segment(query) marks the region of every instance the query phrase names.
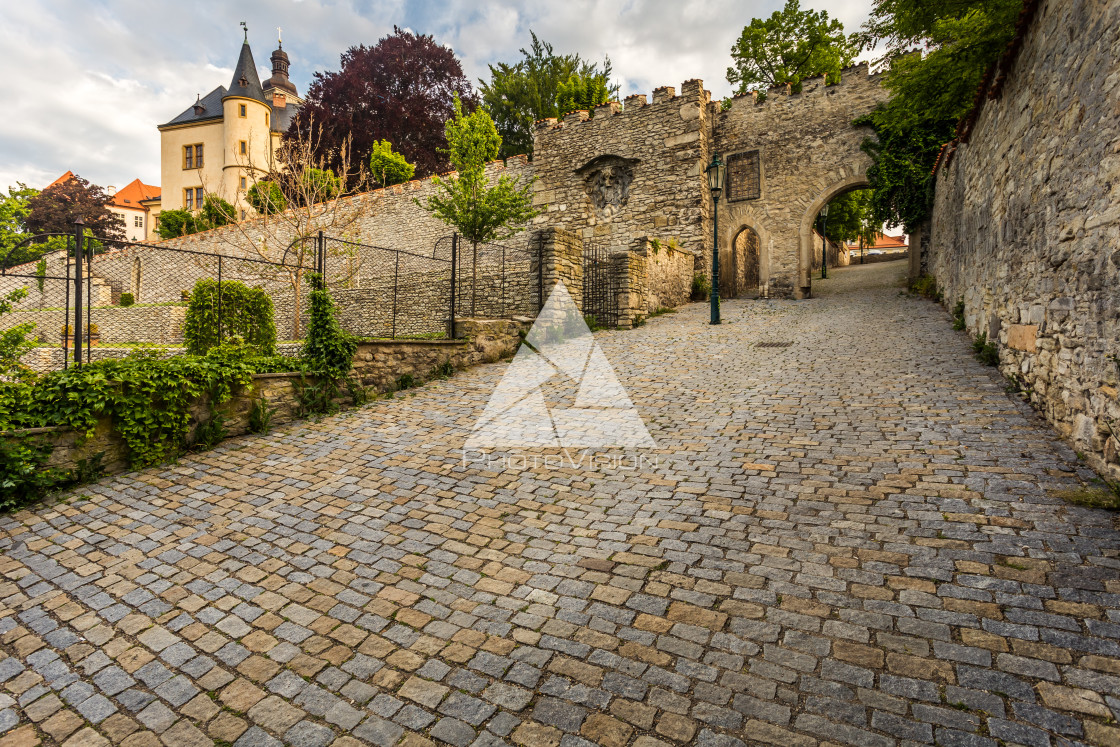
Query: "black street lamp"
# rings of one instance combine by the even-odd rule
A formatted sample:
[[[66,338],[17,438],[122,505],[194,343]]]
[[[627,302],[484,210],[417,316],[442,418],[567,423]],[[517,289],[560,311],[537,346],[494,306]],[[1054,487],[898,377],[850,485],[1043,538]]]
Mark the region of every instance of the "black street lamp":
[[[826,204],[820,211],[822,218],[822,272],[821,279],[827,279],[827,239],[825,235],[827,227],[827,217],[829,210],[829,204]]]
[[[721,324],[719,298],[719,257],[718,234],[718,202],[724,186],[726,167],[716,152],[706,171],[710,191],[712,195],[714,208],[713,213],[714,220],[712,272],[710,298],[711,308],[710,324],[715,325]]]

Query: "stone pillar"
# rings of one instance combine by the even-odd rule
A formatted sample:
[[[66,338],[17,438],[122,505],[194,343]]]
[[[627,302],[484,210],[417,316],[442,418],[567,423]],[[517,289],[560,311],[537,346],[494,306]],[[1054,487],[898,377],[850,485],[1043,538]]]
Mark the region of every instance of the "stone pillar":
[[[583,242],[580,236],[567,230],[555,228],[548,228],[538,232],[542,247],[540,255],[543,293],[542,304],[546,302],[557,282],[563,282],[574,303],[583,312]]]
[[[917,228],[909,236],[908,271],[908,280],[911,282],[915,281],[921,274],[921,262],[923,227]]]
[[[647,256],[649,239],[643,238],[637,240],[626,252],[612,255],[612,268],[615,278],[618,320],[618,329],[631,329],[638,319],[647,316],[648,274]]]

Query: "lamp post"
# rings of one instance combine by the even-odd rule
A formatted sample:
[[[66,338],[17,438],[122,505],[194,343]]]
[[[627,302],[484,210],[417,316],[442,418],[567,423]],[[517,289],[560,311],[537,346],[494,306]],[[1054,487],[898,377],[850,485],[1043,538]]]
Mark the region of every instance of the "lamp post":
[[[825,235],[827,227],[827,217],[829,210],[829,203],[823,206],[820,212],[822,219],[822,279],[827,279],[827,239]]]
[[[715,325],[721,324],[719,298],[719,257],[718,234],[718,203],[724,184],[726,172],[726,167],[716,152],[705,172],[707,176],[709,188],[713,199],[713,241],[712,272],[710,298],[711,307],[710,324]]]

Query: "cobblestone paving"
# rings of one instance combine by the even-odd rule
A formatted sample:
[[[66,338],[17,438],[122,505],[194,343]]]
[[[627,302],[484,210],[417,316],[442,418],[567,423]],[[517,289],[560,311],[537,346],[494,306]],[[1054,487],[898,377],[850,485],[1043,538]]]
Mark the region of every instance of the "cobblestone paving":
[[[507,364],[488,365],[354,412],[234,441],[165,469],[116,476],[79,491],[90,498],[0,517],[0,733],[5,745],[300,745],[526,745],[537,747],[781,744],[1120,744],[1120,615],[1119,538],[1109,514],[1065,505],[1047,492],[1091,478],[1065,446],[978,364],[942,309],[898,293],[901,262],[837,271],[814,301],[724,303],[725,326],[712,329],[700,304],[633,330],[597,335],[659,444],[650,461],[631,471],[607,465],[499,470],[461,463],[460,447]]]

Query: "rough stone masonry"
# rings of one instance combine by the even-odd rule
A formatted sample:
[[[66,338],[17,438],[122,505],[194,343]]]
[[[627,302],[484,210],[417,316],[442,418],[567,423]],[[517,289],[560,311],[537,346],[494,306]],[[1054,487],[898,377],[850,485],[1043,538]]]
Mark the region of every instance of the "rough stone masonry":
[[[1120,342],[1120,1],[1085,3],[1071,0],[1032,3],[1035,19],[1021,31],[1017,54],[1005,57],[1004,66],[965,141],[947,148],[937,175],[936,198],[928,251],[922,259],[950,306],[963,301],[967,328],[999,346],[1001,370],[1099,470],[1120,479],[1120,403],[1118,397]]]

